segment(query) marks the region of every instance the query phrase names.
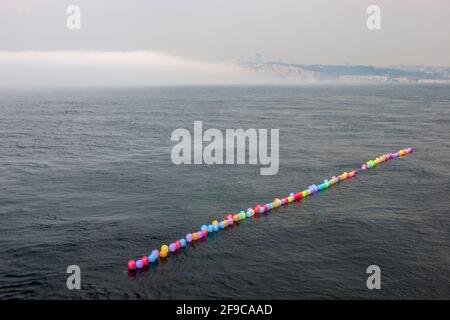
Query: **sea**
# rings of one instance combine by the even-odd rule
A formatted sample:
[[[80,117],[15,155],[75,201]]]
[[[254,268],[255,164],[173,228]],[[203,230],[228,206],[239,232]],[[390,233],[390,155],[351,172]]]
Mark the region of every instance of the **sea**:
[[[0,89],[0,299],[450,299],[450,86],[413,84],[313,84],[301,86],[197,86],[177,87]],[[170,154],[175,144],[170,137],[175,129],[184,128],[192,132],[195,121],[202,121],[204,129],[279,129],[279,172],[274,175],[260,175],[260,165],[240,164],[173,164]],[[414,147],[414,153],[404,158],[387,162],[327,190],[264,215],[256,215],[180,250],[165,260],[137,272],[128,272],[127,261],[149,255],[152,250],[181,238],[211,221],[304,189],[334,175],[360,168],[365,161],[408,147]],[[368,266],[379,266],[381,289],[367,288]],[[79,266],[81,288],[69,290],[68,285],[68,266]]]

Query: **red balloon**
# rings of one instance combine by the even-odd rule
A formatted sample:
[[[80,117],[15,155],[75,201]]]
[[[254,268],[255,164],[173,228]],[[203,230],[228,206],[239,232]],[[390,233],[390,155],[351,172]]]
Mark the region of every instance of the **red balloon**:
[[[147,256],[143,256],[141,259],[144,263],[145,267],[146,266],[149,264],[149,260]]]
[[[176,242],[175,240],[176,249],[180,249],[181,247],[182,246],[180,241],[178,239]]]
[[[131,270],[135,270],[136,268],[136,262],[133,260],[129,260],[128,263],[128,268]]]

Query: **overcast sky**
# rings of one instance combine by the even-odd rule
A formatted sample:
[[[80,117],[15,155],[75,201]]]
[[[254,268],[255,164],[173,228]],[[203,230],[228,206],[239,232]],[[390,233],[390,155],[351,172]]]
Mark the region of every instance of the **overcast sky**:
[[[207,64],[222,58],[252,57],[257,53],[262,53],[265,60],[282,60],[304,64],[351,64],[392,65],[405,64],[450,66],[450,0],[444,0],[269,0],[122,0],[0,0],[0,58],[0,68],[7,63],[11,69],[11,55],[24,55],[23,51],[66,51],[65,57],[72,57],[67,52],[81,49],[103,53],[114,52],[147,51],[146,62],[157,53],[181,61]],[[371,3],[381,7],[381,30],[371,31],[366,28],[366,9]],[[67,8],[71,3],[81,7],[81,30],[70,31],[66,28]],[[45,59],[54,58],[54,54]]]

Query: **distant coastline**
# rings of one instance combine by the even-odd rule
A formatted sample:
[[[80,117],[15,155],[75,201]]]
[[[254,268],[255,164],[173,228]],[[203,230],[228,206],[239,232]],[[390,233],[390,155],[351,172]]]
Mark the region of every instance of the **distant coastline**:
[[[254,72],[260,74],[282,78],[301,80],[310,82],[321,81],[328,81],[348,83],[359,82],[378,82],[409,83],[444,84],[450,84],[450,67],[416,66],[404,66],[378,67],[367,65],[323,65],[319,64],[307,65],[292,63],[281,61],[263,61],[261,56],[256,55],[255,59],[222,59],[223,62],[237,63],[240,67]]]

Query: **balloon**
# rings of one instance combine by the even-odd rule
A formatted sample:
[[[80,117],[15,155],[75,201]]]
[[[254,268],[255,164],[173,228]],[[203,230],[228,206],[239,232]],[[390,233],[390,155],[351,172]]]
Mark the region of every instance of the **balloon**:
[[[202,225],[200,229],[202,231],[207,229],[207,226],[206,225]]]
[[[167,253],[169,249],[169,247],[168,246],[164,244],[164,245],[161,246],[161,251],[165,251]]]
[[[150,255],[156,255],[156,257],[159,257],[159,251],[156,249],[152,250],[152,251]]]
[[[180,241],[182,247],[186,247],[187,243],[188,242],[184,239],[180,239],[179,241]]]
[[[149,263],[149,260],[147,256],[143,256],[141,259],[143,262],[146,267]]]
[[[143,260],[137,260],[136,263],[136,268],[139,269],[143,268],[144,266],[144,264]]]
[[[176,248],[176,247],[175,243],[171,243],[169,246],[169,250],[171,253],[175,252]]]
[[[190,243],[193,239],[193,235],[190,233],[188,233],[185,238],[186,238],[186,241]]]
[[[151,263],[155,263],[157,260],[159,255],[159,251],[158,254],[158,255],[152,253],[149,257],[150,264]]]
[[[161,258],[166,258],[168,253],[167,251],[160,251],[160,254],[159,254]]]
[[[131,270],[135,270],[136,268],[136,262],[133,260],[129,260],[128,263],[128,268]]]
[[[177,250],[181,248],[181,246],[182,246],[180,241],[178,239],[176,242],[175,240],[176,250]]]

